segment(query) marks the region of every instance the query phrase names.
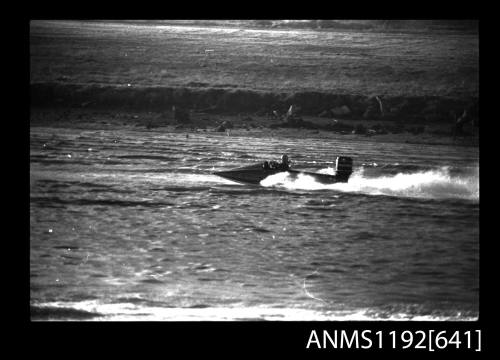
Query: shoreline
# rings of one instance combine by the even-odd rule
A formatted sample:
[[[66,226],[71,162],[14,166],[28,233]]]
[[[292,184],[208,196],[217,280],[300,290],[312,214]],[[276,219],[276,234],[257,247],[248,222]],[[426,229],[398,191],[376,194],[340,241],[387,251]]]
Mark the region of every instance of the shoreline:
[[[37,127],[71,128],[86,130],[114,130],[118,128],[139,131],[193,134],[197,133],[218,136],[246,136],[275,138],[273,137],[300,139],[305,137],[329,140],[340,140],[344,139],[385,143],[403,143],[427,145],[440,145],[474,147],[479,147],[479,138],[477,128],[473,136],[460,137],[454,140],[450,134],[443,133],[442,126],[429,124],[424,126],[425,130],[418,134],[409,132],[404,129],[414,129],[414,124],[409,124],[405,127],[400,128],[398,133],[388,133],[384,134],[370,133],[361,134],[344,131],[326,130],[319,128],[289,127],[274,127],[281,122],[275,120],[271,121],[265,117],[250,116],[217,115],[198,113],[190,123],[182,124],[177,123],[170,114],[163,112],[146,112],[106,111],[87,108],[42,108],[32,107],[30,117],[30,128]],[[345,120],[341,122],[353,126],[362,126],[368,130],[375,125],[379,125],[383,122],[370,120]],[[319,125],[324,119],[309,117],[304,117],[306,123]],[[222,131],[220,127],[223,122],[232,126]]]
[[[465,109],[469,109],[474,117],[477,117],[478,97],[459,97],[420,95],[399,95],[395,96],[363,95],[356,93],[313,91],[266,91],[235,87],[221,87],[195,83],[184,86],[138,86],[130,84],[123,85],[85,84],[57,82],[30,83],[30,99],[31,107],[64,108],[92,108],[100,110],[152,111],[157,112],[171,111],[172,106],[195,112],[203,112],[216,115],[243,115],[272,116],[274,111],[282,115],[292,106],[301,110],[299,115],[346,120],[387,120],[402,122],[452,123],[455,116],[460,116]]]

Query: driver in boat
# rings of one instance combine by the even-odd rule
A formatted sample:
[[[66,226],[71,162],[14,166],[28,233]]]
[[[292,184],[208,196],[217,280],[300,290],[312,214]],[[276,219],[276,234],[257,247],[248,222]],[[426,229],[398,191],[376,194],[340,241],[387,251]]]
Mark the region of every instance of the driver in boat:
[[[283,154],[281,158],[281,163],[280,163],[276,161],[271,161],[269,162],[265,161],[263,167],[266,169],[273,169],[288,170],[290,167],[290,162],[287,155]]]
[[[281,168],[284,170],[288,170],[290,167],[290,162],[287,155],[285,154],[283,154],[281,158]]]

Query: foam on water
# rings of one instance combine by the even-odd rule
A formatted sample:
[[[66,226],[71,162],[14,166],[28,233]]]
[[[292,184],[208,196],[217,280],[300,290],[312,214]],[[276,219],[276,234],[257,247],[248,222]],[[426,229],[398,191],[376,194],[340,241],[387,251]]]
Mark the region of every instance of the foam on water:
[[[104,303],[94,300],[76,302],[51,302],[34,305],[39,309],[45,309],[54,314],[53,320],[72,320],[72,315],[58,316],[58,310],[65,310],[69,313],[70,308],[76,314],[83,312],[89,315],[83,320],[100,321],[226,321],[255,320],[288,321],[311,321],[319,319],[325,321],[376,321],[380,320],[401,321],[413,320],[418,321],[443,321],[448,320],[475,321],[478,317],[470,316],[463,317],[460,313],[453,315],[418,315],[402,312],[397,312],[390,314],[379,314],[369,309],[345,310],[319,310],[291,307],[280,308],[265,306],[205,307],[189,307],[185,308],[156,306],[146,307],[130,303]],[[49,313],[46,320],[52,320]]]
[[[436,199],[463,199],[475,201],[479,201],[479,168],[475,168],[471,173],[459,175],[451,175],[449,167],[441,167],[433,170],[406,173],[402,172],[394,175],[374,177],[366,177],[362,168],[354,172],[347,183],[339,183],[326,185],[318,182],[312,176],[300,174],[297,178],[293,178],[286,173],[279,173],[268,177],[260,183],[264,186],[279,186],[295,190],[335,190],[345,192],[361,193],[371,195],[385,195],[401,197]],[[330,167],[319,171],[320,173],[333,174],[334,170]]]

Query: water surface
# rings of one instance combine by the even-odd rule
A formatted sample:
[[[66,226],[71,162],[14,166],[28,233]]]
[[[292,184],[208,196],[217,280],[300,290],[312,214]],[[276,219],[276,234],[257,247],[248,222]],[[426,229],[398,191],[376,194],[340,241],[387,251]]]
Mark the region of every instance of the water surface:
[[[90,130],[43,127],[30,127],[30,279],[32,319],[137,320],[313,320],[391,319],[436,320],[449,319],[470,320],[478,317],[479,269],[479,157],[478,148],[390,143],[375,143],[347,138],[341,140],[241,137],[199,132],[190,134],[124,129]],[[355,172],[347,184],[321,185],[305,175],[293,180],[282,173],[269,177],[260,186],[242,185],[211,175],[212,171],[229,169],[279,157],[284,152],[288,152],[296,169],[332,173],[336,155],[345,155],[354,157]]]

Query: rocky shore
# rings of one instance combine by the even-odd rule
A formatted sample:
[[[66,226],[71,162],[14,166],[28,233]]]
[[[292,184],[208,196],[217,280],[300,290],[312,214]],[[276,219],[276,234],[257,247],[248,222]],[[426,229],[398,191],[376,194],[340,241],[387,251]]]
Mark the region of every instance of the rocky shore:
[[[464,98],[458,99],[434,96],[399,96],[395,97],[336,94],[321,92],[267,92],[247,90],[206,87],[154,87],[87,85],[56,83],[33,83],[31,87],[31,105],[35,107],[89,107],[108,110],[121,109],[136,111],[151,111],[160,112],[169,110],[174,106],[192,111],[223,115],[241,114],[274,117],[282,116],[293,105],[302,115],[333,119],[358,120],[390,120],[396,122],[420,122],[451,123],[467,108],[477,118],[478,98]]]
[[[355,138],[361,141],[451,145],[456,146],[479,146],[479,132],[477,128],[471,127],[466,128],[463,136],[454,137],[450,124],[397,123],[393,121],[375,120],[339,120],[308,116],[294,116],[288,120],[256,115],[228,115],[189,111],[186,120],[171,110],[161,111],[131,111],[120,109],[98,109],[87,106],[81,107],[58,107],[35,107],[31,108],[30,127],[42,126],[79,128],[83,130],[89,129],[112,130],[119,128],[143,131],[178,132],[189,134],[196,133],[210,133],[216,136],[235,136],[284,137],[296,139],[307,137],[326,139],[338,139]]]

